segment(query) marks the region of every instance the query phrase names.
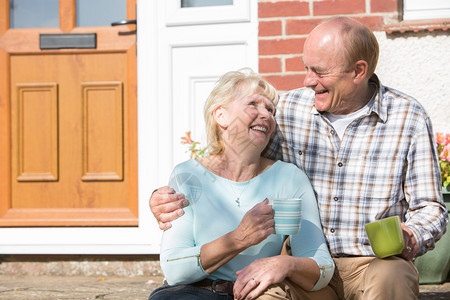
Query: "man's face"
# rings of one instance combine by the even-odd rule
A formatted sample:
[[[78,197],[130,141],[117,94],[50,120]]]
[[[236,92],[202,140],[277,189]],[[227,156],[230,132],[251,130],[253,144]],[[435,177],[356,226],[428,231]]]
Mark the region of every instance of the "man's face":
[[[315,93],[315,106],[318,111],[336,114],[347,114],[354,111],[353,106],[354,106],[356,89],[353,79],[354,72],[349,68],[345,69],[345,62],[342,54],[342,45],[337,38],[335,34],[328,32],[321,31],[315,32],[310,34],[305,43],[303,59],[307,72],[304,82],[304,86],[312,89]]]

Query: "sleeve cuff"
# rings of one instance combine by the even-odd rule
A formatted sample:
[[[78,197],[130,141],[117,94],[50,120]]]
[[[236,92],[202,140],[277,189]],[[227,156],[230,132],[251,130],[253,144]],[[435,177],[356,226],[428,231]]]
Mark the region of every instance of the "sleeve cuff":
[[[326,287],[330,281],[333,276],[335,268],[335,265],[333,261],[328,259],[323,258],[323,259],[319,258],[318,259],[314,259],[318,265],[320,274],[318,279],[311,291],[316,291]]]
[[[172,285],[177,284],[184,284],[198,281],[208,276],[208,275],[203,268],[201,263],[200,254],[201,246],[198,246],[183,250],[175,249],[169,253],[161,254],[161,260],[160,262],[167,282]]]

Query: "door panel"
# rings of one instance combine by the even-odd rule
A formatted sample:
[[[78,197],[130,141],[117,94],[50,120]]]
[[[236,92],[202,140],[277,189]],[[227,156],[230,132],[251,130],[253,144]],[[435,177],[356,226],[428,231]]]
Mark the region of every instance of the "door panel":
[[[135,25],[112,27],[75,27],[76,1],[60,1],[60,28],[42,28],[8,29],[8,15],[2,9],[8,7],[8,0],[1,0],[0,31],[0,54],[1,64],[7,66],[0,76],[0,85],[8,88],[0,92],[0,121],[7,126],[6,137],[0,140],[1,154],[9,158],[2,161],[0,181],[6,180],[6,192],[0,195],[0,226],[134,226],[138,224],[137,201],[136,50]],[[42,33],[50,34],[69,33],[95,33],[97,37],[97,49],[74,49],[40,50],[39,37]],[[135,19],[135,0],[127,2],[127,19]]]
[[[82,150],[83,155],[81,163],[83,167],[82,177],[82,181],[119,181],[123,180],[123,138],[124,134],[123,119],[123,107],[124,101],[122,91],[123,82],[119,81],[115,82],[82,82],[82,115],[83,122],[82,133],[83,137]]]
[[[226,45],[218,45],[190,45],[187,47],[177,47],[172,50],[172,56],[173,66],[171,71],[173,84],[172,88],[173,112],[173,137],[180,137],[184,136],[186,131],[191,131],[193,137],[202,146],[207,144],[203,110],[204,104],[215,84],[221,75],[231,70],[236,70],[247,65],[246,50],[246,44]],[[186,145],[179,143],[175,143],[173,149],[174,164],[178,164],[186,160]],[[220,61],[215,58],[221,57]]]
[[[16,84],[15,92],[17,101],[14,102],[16,114],[13,118],[15,124],[13,138],[17,142],[12,144],[18,148],[13,150],[16,155],[16,163],[12,164],[18,168],[12,173],[17,175],[17,182],[34,181],[57,181],[59,177],[58,163],[59,159],[58,146],[58,97],[57,84],[49,82],[47,83],[38,83]]]

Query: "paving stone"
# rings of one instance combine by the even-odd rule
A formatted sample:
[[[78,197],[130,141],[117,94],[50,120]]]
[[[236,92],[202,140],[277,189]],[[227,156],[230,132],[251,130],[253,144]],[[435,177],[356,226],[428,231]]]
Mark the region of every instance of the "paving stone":
[[[41,300],[66,299],[112,299],[143,300],[147,299],[151,292],[162,284],[163,276],[136,276],[132,277],[120,276],[20,276],[0,275],[0,299],[26,300],[43,299]],[[419,300],[437,300],[450,299],[450,281],[440,285],[421,285]]]
[[[162,284],[163,277],[122,277],[116,276],[112,277],[82,276],[3,276],[0,276],[0,299],[65,299],[147,299],[151,292],[156,288]]]

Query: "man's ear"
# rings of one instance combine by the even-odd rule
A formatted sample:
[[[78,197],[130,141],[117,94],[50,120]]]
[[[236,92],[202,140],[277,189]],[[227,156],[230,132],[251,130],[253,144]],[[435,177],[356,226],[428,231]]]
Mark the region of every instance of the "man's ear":
[[[223,129],[225,129],[228,127],[228,123],[227,112],[225,108],[221,106],[220,106],[213,111],[213,116],[218,125]]]
[[[368,64],[367,62],[363,60],[360,60],[356,62],[354,66],[354,79],[355,83],[359,83],[366,78],[367,73],[368,69]]]

